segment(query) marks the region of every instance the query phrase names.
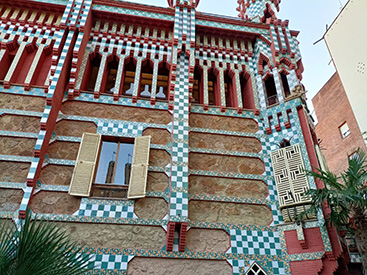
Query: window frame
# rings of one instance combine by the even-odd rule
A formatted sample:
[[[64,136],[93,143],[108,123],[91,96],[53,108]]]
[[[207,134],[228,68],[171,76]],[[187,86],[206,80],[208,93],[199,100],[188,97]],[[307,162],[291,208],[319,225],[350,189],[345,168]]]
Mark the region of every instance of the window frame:
[[[345,121],[338,127],[339,131],[339,132],[343,140],[347,138],[349,135],[350,137],[351,132],[349,127],[346,121]],[[348,133],[346,135],[343,133],[342,128],[345,124],[347,127],[347,131],[344,133]]]
[[[95,179],[102,145],[102,135],[98,133],[89,133],[85,132],[82,137],[70,184],[68,193],[73,196],[84,197],[97,197],[91,193],[94,186],[101,186],[108,189],[111,185],[115,189],[123,185],[117,184],[102,184],[100,185],[95,183]],[[133,138],[134,142],[134,147],[130,174],[129,185],[124,184],[128,189],[126,195],[115,198],[118,199],[133,199],[144,198],[146,195],[149,161],[151,138],[150,134],[149,136],[140,136]],[[107,141],[111,139],[114,141],[118,139],[122,142],[124,141],[128,143],[132,140],[131,138],[104,136],[103,140]],[[114,199],[112,198],[108,197],[108,199]]]

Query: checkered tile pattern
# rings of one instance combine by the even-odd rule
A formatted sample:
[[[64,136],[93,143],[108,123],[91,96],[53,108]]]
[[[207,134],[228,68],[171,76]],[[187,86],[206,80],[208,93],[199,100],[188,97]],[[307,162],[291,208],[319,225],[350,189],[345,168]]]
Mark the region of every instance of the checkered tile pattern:
[[[98,124],[97,133],[106,134],[106,135],[123,136],[135,137],[140,136],[142,135],[143,127],[144,126],[127,123],[123,123],[116,121],[99,121]]]
[[[183,218],[187,218],[188,214],[188,195],[187,191],[188,185],[188,138],[189,128],[188,124],[189,102],[189,85],[188,81],[189,69],[189,61],[186,56],[181,55],[177,69],[178,75],[175,88],[175,101],[173,129],[172,131],[173,135],[172,154],[171,181],[172,189],[170,203],[170,212],[171,220],[176,219],[180,220]]]
[[[134,213],[134,201],[118,201],[110,203],[110,202],[106,203],[106,201],[102,200],[92,200],[87,198],[83,198],[80,205],[79,209],[74,215],[78,216],[93,217],[116,218],[129,218],[134,219],[138,217]]]
[[[272,211],[273,217],[273,221],[271,225],[272,226],[273,226],[277,225],[282,224],[284,223],[282,214],[281,213],[279,209],[279,205],[271,205],[270,207]]]
[[[282,254],[280,239],[278,232],[264,231],[256,231],[242,230],[230,229],[231,241],[231,247],[229,253],[243,254],[258,255],[270,255],[274,256]]]
[[[358,254],[350,254],[350,258],[352,263],[361,263],[362,257]]]
[[[32,187],[28,187],[28,185],[24,190],[23,188],[24,193],[19,210],[22,211],[26,211],[28,207],[28,205],[31,195],[32,191]]]
[[[102,269],[107,270],[127,270],[127,267],[128,263],[134,256],[123,255],[103,254],[95,254],[90,256],[90,266],[94,268],[96,270]]]

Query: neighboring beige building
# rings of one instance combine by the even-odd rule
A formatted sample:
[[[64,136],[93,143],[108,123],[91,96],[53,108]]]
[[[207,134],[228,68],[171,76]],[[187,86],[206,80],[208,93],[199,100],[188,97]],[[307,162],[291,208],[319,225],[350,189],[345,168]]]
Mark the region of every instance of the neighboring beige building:
[[[367,10],[367,0],[350,0],[345,6],[324,35],[325,40],[337,71],[340,77],[358,124],[366,140],[367,136],[367,70],[366,66],[367,62],[367,53],[366,49],[367,41],[367,36],[362,34],[361,29],[364,33],[367,28],[367,23],[365,19],[365,14]]]

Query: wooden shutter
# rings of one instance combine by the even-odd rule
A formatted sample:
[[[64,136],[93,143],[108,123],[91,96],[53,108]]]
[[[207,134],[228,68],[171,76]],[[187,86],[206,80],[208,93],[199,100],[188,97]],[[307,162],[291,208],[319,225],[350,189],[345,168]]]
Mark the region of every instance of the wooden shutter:
[[[101,142],[101,134],[84,133],[82,139],[79,150],[77,158],[76,163],[72,177],[69,191],[69,195],[86,197],[90,196],[91,187],[93,182],[99,150]]]
[[[151,136],[144,136],[135,138],[134,147],[133,161],[132,163],[130,180],[128,194],[128,198],[132,199],[145,197],[146,191],[146,187],[148,168],[149,159],[150,145]]]
[[[302,204],[310,203],[310,198],[303,195],[309,188],[309,185],[302,156],[301,148],[299,144],[286,147],[272,152],[271,155],[275,180],[278,192],[278,196],[280,208]]]

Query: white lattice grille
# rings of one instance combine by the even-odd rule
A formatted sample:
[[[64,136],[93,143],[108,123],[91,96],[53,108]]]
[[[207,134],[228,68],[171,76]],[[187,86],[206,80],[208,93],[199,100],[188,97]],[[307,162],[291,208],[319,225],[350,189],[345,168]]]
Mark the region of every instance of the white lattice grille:
[[[299,144],[286,147],[272,152],[271,155],[275,180],[277,186],[280,209],[301,204],[310,203],[310,199],[303,195],[309,188],[309,185],[302,156],[302,152]]]

